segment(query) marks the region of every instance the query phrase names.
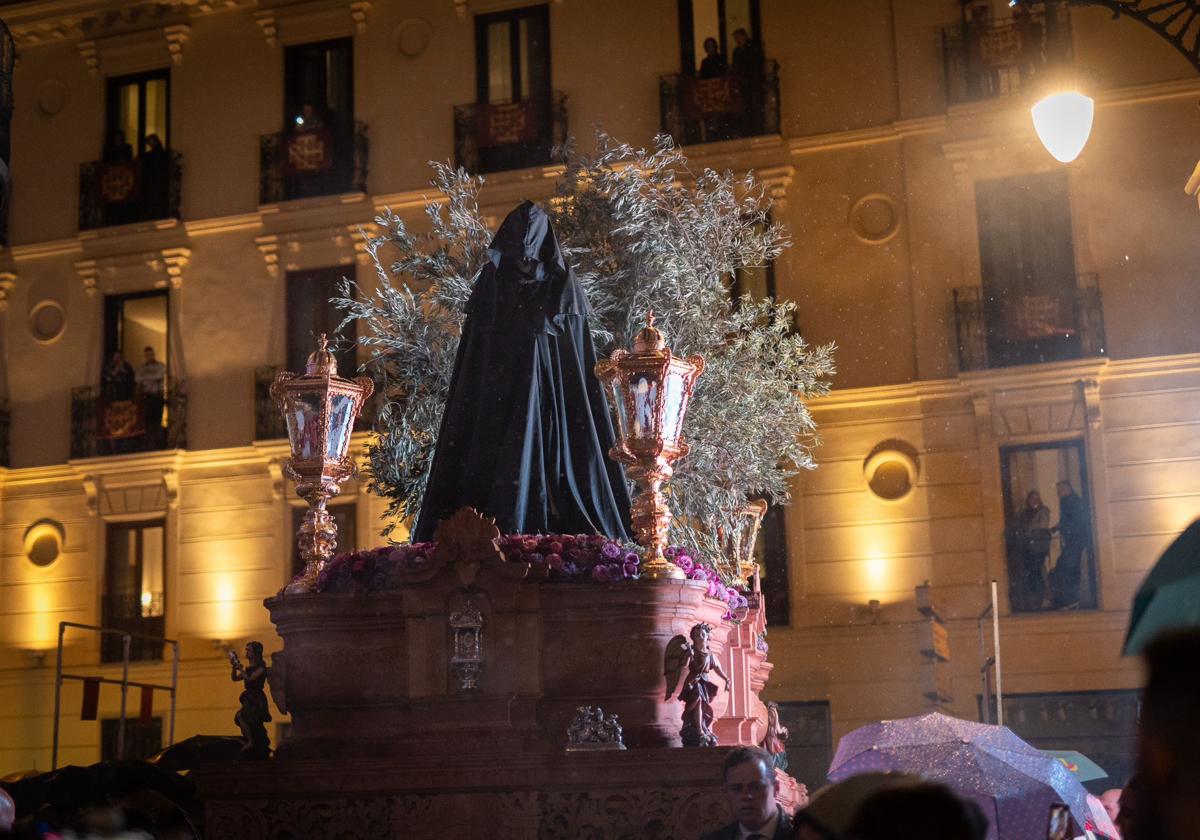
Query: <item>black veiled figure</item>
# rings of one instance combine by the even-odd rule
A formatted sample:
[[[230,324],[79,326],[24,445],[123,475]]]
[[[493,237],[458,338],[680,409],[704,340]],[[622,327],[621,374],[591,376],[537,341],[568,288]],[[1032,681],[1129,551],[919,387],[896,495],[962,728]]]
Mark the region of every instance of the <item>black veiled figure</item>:
[[[502,533],[599,533],[614,539],[628,539],[629,499],[622,468],[606,455],[615,440],[608,405],[594,372],[595,353],[587,321],[590,311],[584,292],[563,257],[548,218],[542,209],[527,200],[507,216],[489,247],[490,261],[481,269],[466,308],[466,317],[428,483],[412,539],[430,541],[438,522],[467,505],[494,519]]]

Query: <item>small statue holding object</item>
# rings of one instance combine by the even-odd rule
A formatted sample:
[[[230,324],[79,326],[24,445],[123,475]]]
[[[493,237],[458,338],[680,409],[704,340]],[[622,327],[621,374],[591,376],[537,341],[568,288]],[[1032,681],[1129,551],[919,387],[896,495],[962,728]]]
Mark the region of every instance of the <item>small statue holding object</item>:
[[[267,759],[270,755],[270,744],[265,724],[272,720],[264,688],[271,669],[266,666],[263,657],[263,645],[257,641],[249,641],[245,648],[247,664],[243,665],[236,652],[230,648],[228,655],[232,667],[231,680],[244,682],[244,688],[239,697],[240,709],[235,715],[234,721],[242,732],[243,746],[238,758],[254,760]]]
[[[772,757],[773,767],[786,772],[788,765],[788,758],[786,750],[786,742],[789,736],[789,730],[781,723],[778,704],[772,701],[766,704],[768,714],[767,719],[767,729],[763,740],[759,745]]]
[[[705,622],[693,626],[690,631],[691,642],[682,635],[677,635],[668,643],[664,659],[664,672],[667,679],[666,700],[671,698],[680,682],[680,677],[686,666],[687,672],[679,689],[678,698],[685,703],[680,733],[683,746],[717,746],[717,739],[712,730],[713,715],[712,702],[717,692],[717,686],[708,679],[709,672],[715,672],[725,683],[726,692],[729,692],[729,678],[723,671],[709,648],[709,637],[714,628]]]

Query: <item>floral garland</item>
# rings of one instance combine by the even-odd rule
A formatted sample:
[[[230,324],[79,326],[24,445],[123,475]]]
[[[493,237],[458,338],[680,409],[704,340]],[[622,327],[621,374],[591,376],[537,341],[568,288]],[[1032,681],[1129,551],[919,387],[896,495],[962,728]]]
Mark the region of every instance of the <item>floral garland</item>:
[[[598,535],[505,535],[498,544],[507,562],[528,563],[545,581],[613,583],[640,579],[644,550],[639,546],[621,543]],[[326,563],[316,581],[316,591],[362,594],[395,590],[403,585],[403,572],[417,570],[429,564],[436,551],[436,544],[428,541],[339,554]],[[706,583],[708,596],[726,602],[726,619],[737,621],[744,617],[749,602],[745,593],[723,583],[717,573],[695,561],[685,547],[673,546],[666,549],[665,556],[683,571],[688,579]]]

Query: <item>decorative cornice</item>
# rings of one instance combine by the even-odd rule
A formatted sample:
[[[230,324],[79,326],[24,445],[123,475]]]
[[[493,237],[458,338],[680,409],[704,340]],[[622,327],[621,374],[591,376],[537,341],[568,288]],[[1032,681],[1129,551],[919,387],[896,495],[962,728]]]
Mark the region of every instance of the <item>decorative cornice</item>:
[[[182,63],[183,55],[183,48],[190,36],[191,26],[185,23],[173,24],[163,27],[163,31],[172,63],[177,65]]]

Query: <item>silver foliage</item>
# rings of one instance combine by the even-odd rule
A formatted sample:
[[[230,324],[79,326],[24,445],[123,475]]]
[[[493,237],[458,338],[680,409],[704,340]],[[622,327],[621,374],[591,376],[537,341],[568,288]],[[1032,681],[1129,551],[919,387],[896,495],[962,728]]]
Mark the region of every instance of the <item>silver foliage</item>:
[[[706,169],[696,174],[668,136],[659,136],[653,149],[637,150],[598,133],[596,153],[587,155],[564,149],[566,168],[547,207],[564,250],[594,307],[593,336],[600,356],[629,344],[651,310],[677,355],[703,354],[708,367],[698,382],[684,427],[692,453],[678,464],[668,489],[673,513],[672,542],[689,545],[725,575],[716,533],[733,525],[735,513],[752,496],[786,504],[790,477],[812,466],[816,430],[804,401],[827,390],[826,377],[833,372],[832,346],[810,348],[793,329],[793,303],[730,297],[729,280],[740,267],[765,265],[791,244],[781,226],[770,221],[770,201],[751,173],[740,178]],[[478,208],[482,179],[443,164],[433,164],[435,197],[426,203],[431,232],[418,237],[390,210],[376,220],[382,235],[368,237],[367,247],[377,267],[378,290],[368,291],[348,283],[340,303],[385,378],[385,400],[369,450],[371,490],[390,499],[389,513],[402,520],[418,513],[447,394],[465,305],[492,235]]]

